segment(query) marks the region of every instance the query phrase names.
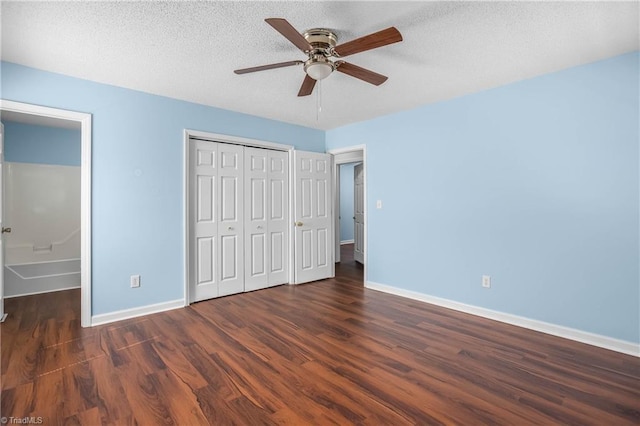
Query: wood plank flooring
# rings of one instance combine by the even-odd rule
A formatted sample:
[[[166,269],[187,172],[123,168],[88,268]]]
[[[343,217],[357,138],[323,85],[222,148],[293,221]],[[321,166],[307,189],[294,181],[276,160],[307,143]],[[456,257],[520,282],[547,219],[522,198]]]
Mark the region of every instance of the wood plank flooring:
[[[172,425],[353,424],[398,425],[404,424],[515,425],[535,424],[636,425],[640,423],[640,359],[367,289],[362,287],[362,270],[345,251],[335,279],[297,286],[284,286],[202,302],[186,308],[86,329],[80,327],[79,290],[10,299],[5,302],[10,316],[1,327],[1,417],[41,417],[44,425]]]

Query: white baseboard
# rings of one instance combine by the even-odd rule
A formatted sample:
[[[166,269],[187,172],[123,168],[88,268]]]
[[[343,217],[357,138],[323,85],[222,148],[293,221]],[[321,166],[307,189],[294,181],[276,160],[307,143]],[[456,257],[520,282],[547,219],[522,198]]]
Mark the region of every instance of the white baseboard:
[[[342,240],[340,241],[340,245],[353,244],[355,243],[354,239],[349,239],[347,240]]]
[[[640,358],[640,344],[617,339],[554,324],[488,309],[428,295],[383,284],[367,281],[365,287],[371,289],[404,297],[459,311],[529,329],[591,345],[631,355]]]
[[[102,314],[92,316],[91,321],[91,326],[95,326],[137,317],[184,307],[185,305],[183,298],[171,301],[165,302],[133,308]]]

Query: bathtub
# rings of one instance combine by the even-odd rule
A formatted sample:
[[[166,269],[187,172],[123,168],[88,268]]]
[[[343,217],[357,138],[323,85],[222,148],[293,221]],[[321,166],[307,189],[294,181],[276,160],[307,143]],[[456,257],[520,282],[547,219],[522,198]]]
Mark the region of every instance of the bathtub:
[[[64,260],[10,265],[5,265],[4,276],[4,298],[14,297],[70,289],[80,287],[81,280],[80,275],[80,259],[68,259]]]

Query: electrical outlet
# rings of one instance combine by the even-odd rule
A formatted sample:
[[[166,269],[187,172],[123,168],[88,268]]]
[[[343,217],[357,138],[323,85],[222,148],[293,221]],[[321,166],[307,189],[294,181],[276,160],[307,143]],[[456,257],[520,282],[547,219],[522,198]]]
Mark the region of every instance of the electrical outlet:
[[[488,275],[483,275],[482,278],[482,287],[486,288],[490,288],[491,286],[491,277]]]
[[[132,288],[136,288],[140,287],[140,275],[131,275],[130,280],[130,287]]]

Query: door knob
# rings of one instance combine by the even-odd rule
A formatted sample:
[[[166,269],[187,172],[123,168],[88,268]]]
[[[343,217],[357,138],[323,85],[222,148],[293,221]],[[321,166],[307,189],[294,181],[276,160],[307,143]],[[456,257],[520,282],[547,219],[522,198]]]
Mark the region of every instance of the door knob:
[[[297,222],[294,224],[298,227],[304,226],[303,225],[303,223],[301,222]]]
[[[11,233],[12,229],[9,227],[3,227],[1,231],[3,233]]]
[[[229,231],[232,231],[234,228],[230,226],[228,228]]]

